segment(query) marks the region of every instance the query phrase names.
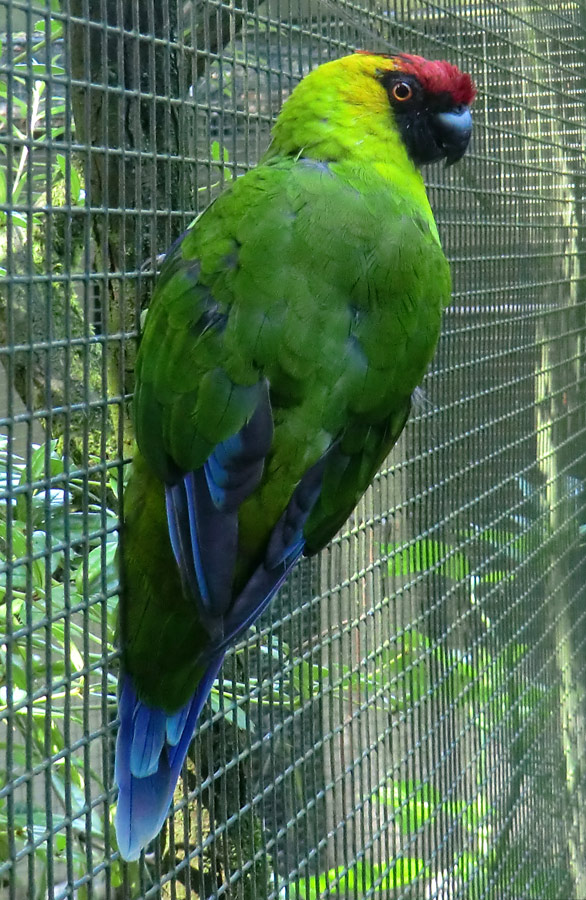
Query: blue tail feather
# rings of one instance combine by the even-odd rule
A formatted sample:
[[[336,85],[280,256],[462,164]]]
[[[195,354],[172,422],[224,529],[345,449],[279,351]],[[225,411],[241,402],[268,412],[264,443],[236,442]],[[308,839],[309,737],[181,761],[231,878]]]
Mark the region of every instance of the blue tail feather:
[[[191,701],[177,713],[167,717],[162,711],[150,708],[138,699],[129,674],[122,675],[122,690],[119,703],[120,721],[116,750],[115,779],[119,789],[116,818],[116,828],[119,850],[124,860],[131,861],[138,859],[142,851],[161,829],[167,815],[177,780],[193,735],[197,719],[208,696],[223,661],[224,653],[219,653],[210,662]],[[155,753],[162,732],[163,739],[157,760]],[[175,743],[164,739],[168,728]]]
[[[172,716],[166,718],[166,740],[169,745],[173,747],[177,745],[180,739],[184,729],[186,720],[189,712],[189,703]]]
[[[163,711],[151,709],[141,704],[135,708],[133,720],[133,732],[134,736],[130,758],[130,769],[133,776],[141,778],[154,774],[158,768],[159,758],[162,751],[165,739],[165,715]]]

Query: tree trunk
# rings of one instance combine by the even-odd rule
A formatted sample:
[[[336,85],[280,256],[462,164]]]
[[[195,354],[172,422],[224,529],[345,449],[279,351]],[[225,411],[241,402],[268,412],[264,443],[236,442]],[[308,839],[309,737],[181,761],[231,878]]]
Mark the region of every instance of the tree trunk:
[[[186,133],[185,106],[172,100],[187,95],[178,32],[180,9],[175,3],[155,3],[150,0],[122,3],[117,0],[67,0],[63,4],[71,16],[69,39],[73,82],[73,104],[77,141],[87,147],[84,158],[87,206],[92,210],[92,226],[97,252],[97,269],[102,275],[99,300],[100,320],[97,324],[107,343],[109,394],[115,400],[125,445],[131,445],[131,429],[127,404],[133,390],[136,343],[133,337],[137,330],[140,310],[148,298],[154,262],[183,228],[183,211],[193,209],[192,179],[183,159]]]

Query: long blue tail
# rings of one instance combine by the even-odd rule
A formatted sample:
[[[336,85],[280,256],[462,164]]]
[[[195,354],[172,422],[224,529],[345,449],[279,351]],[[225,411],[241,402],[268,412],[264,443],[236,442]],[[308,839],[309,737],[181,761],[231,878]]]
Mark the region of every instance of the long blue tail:
[[[209,664],[190,702],[173,715],[166,715],[163,711],[146,706],[137,696],[130,676],[123,673],[119,709],[120,721],[116,749],[115,780],[119,790],[116,818],[116,831],[119,850],[125,861],[137,860],[141,851],[159,832],[167,815],[177,780],[190,744],[198,717],[209,694],[223,661],[225,653],[221,651]]]

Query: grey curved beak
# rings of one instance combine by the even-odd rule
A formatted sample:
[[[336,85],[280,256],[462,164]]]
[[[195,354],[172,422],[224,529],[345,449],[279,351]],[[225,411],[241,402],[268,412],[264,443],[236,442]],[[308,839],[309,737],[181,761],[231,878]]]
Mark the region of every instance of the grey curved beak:
[[[452,165],[462,158],[468,146],[472,131],[472,116],[470,110],[467,106],[462,106],[457,109],[436,114],[435,119],[437,128],[436,136],[443,146],[446,159],[446,166]]]

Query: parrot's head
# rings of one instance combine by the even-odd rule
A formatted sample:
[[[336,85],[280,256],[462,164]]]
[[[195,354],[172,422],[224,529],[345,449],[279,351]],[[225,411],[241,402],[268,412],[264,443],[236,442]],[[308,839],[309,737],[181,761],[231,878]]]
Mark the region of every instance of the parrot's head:
[[[309,73],[287,100],[274,128],[273,152],[297,153],[331,161],[351,157],[383,161],[405,155],[415,167],[445,159],[448,165],[460,160],[467,148],[472,130],[471,106],[476,93],[472,79],[451,63],[407,54],[384,55],[360,51],[352,55],[326,63]]]
[[[455,65],[445,61],[430,61],[424,58],[405,54],[388,58],[386,66],[376,66],[375,75],[385,90],[394,119],[409,154],[416,165],[420,165],[446,159],[447,164],[453,164],[462,158],[468,146],[472,130],[472,120],[470,108],[476,93],[474,85],[469,75],[460,71]]]

